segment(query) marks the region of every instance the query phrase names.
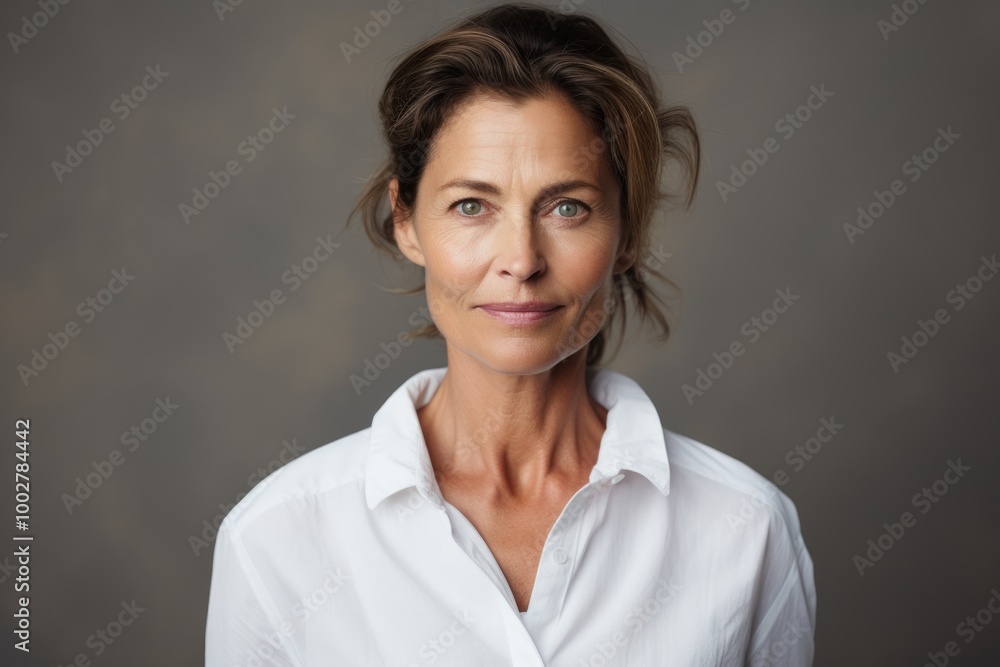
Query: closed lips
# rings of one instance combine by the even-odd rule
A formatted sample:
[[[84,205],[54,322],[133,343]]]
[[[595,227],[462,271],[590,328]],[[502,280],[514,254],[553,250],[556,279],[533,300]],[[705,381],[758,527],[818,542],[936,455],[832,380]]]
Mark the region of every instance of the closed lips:
[[[490,310],[509,312],[542,312],[552,310],[560,306],[559,304],[543,303],[511,304],[513,303],[496,303],[492,304],[484,304],[478,307]]]

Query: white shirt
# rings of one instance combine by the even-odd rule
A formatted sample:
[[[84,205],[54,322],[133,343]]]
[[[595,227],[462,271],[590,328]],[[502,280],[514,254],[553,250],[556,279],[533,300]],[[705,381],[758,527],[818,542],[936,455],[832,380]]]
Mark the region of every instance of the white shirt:
[[[371,426],[309,452],[264,479],[225,517],[216,540],[206,631],[206,667],[307,666],[489,666],[531,667],[812,665],[816,600],[811,559],[801,536],[795,505],[775,485],[742,463],[706,445],[663,428],[653,403],[636,382],[615,371],[587,368],[588,392],[609,411],[597,461],[587,484],[573,495],[549,533],[543,549],[527,612],[519,613],[509,586],[485,542],[465,516],[441,497],[415,410],[429,401],[447,369],[420,371],[398,388],[375,414]]]

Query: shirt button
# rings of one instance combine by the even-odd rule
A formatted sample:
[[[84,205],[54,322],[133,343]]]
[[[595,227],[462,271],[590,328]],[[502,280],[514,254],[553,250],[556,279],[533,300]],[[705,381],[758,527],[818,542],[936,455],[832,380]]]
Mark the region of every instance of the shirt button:
[[[553,553],[553,558],[556,563],[561,565],[567,562],[568,556],[564,550],[558,547]]]
[[[620,473],[616,475],[611,479],[612,484],[616,484],[622,480],[626,476],[622,473]]]

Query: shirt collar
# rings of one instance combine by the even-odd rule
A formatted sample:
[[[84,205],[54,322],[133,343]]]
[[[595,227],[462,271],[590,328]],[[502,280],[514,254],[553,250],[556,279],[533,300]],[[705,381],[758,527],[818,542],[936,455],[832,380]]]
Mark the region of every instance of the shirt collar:
[[[416,410],[428,403],[443,379],[447,367],[419,371],[393,392],[373,417],[365,481],[365,491],[368,507],[372,509],[389,496],[406,488],[414,487],[433,504],[443,505]],[[589,394],[608,411],[605,432],[601,441],[597,462],[590,475],[590,483],[616,476],[624,469],[634,471],[647,479],[664,495],[668,494],[670,478],[663,427],[655,407],[650,398],[635,381],[618,372],[598,367],[588,367],[586,371]]]

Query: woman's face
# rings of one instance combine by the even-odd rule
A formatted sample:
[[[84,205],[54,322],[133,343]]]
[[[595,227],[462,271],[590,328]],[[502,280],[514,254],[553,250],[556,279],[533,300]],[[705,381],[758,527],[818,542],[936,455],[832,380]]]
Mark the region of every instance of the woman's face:
[[[434,322],[449,346],[449,361],[460,352],[499,372],[525,374],[543,372],[584,347],[597,333],[610,312],[612,275],[629,267],[629,257],[618,257],[620,240],[619,189],[609,168],[606,147],[579,112],[558,95],[516,104],[498,97],[482,95],[459,107],[439,130],[418,189],[414,211],[407,217],[396,216],[395,240],[406,257],[425,269],[427,300]],[[390,196],[395,209],[396,182],[390,183]],[[527,312],[512,312],[532,301]]]

